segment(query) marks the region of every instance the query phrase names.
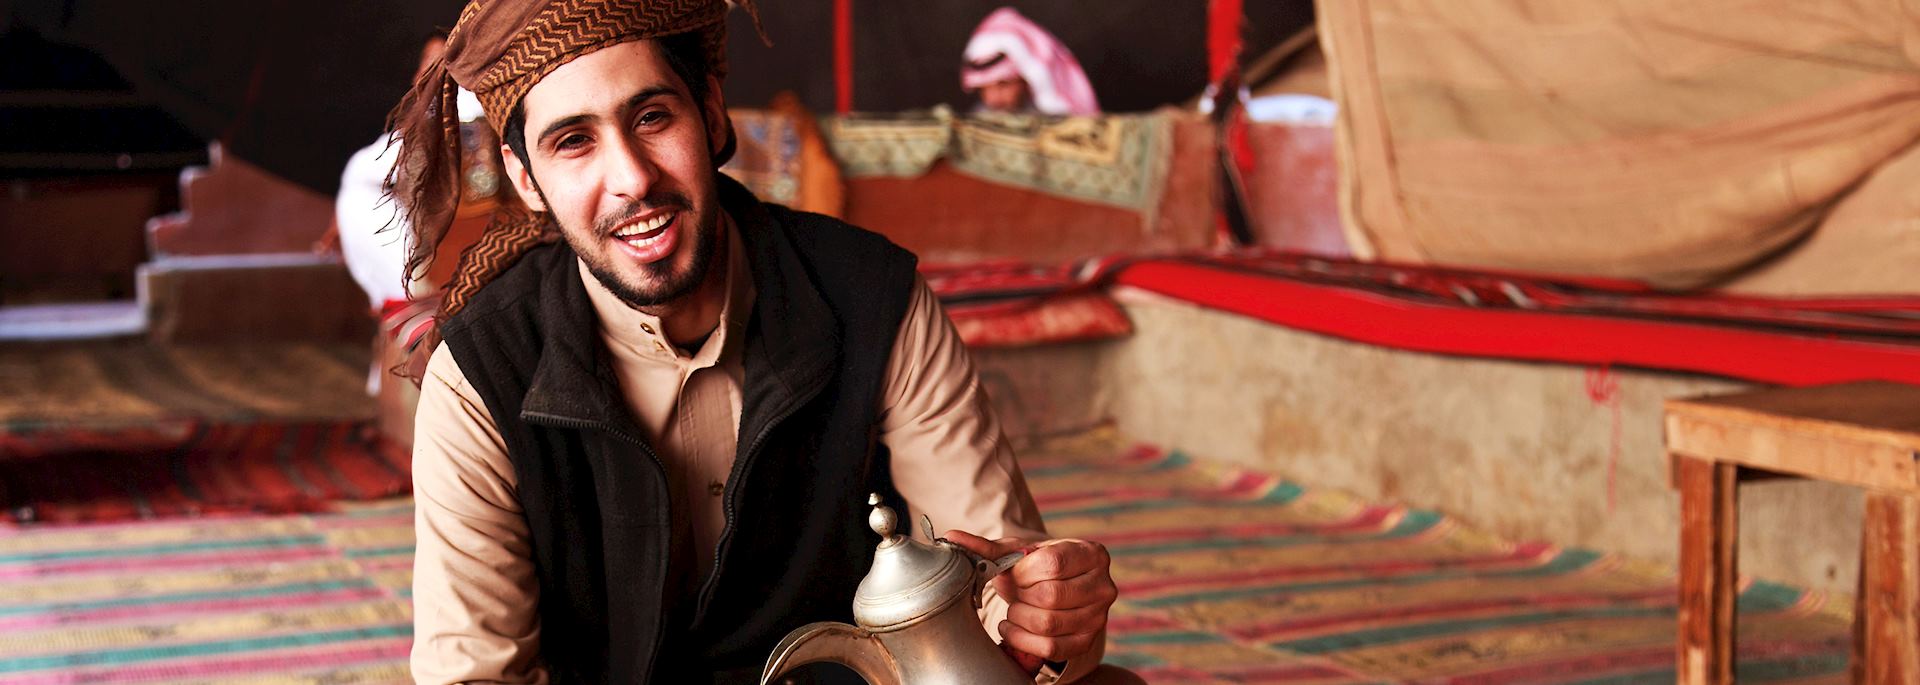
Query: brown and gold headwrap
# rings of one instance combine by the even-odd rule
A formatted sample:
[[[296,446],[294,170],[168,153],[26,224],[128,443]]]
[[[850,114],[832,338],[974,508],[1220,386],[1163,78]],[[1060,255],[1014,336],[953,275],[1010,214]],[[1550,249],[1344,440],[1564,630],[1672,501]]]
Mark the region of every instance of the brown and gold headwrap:
[[[725,0],[471,0],[448,36],[444,56],[425,71],[389,118],[389,128],[398,134],[401,154],[390,181],[408,220],[412,240],[406,273],[417,274],[430,261],[455,216],[460,197],[461,144],[455,100],[458,86],[475,93],[495,134],[500,134],[511,112],[542,77],[575,58],[615,44],[698,31],[707,50],[711,75],[725,77]],[[478,289],[543,240],[548,231],[546,216],[534,214],[503,192],[501,206],[480,238],[462,253],[454,276],[444,292],[439,316],[443,320],[458,312]],[[748,10],[758,27],[758,14],[749,0],[733,0]],[[419,358],[430,353],[439,336],[432,335]]]

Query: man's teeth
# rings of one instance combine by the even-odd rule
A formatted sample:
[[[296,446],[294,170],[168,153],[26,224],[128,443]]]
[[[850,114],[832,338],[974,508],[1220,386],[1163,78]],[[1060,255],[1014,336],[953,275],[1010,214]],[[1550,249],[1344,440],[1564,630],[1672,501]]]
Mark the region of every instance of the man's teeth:
[[[669,222],[677,213],[665,213],[645,221],[639,222],[617,232],[616,237],[626,238],[651,232],[659,229]]]

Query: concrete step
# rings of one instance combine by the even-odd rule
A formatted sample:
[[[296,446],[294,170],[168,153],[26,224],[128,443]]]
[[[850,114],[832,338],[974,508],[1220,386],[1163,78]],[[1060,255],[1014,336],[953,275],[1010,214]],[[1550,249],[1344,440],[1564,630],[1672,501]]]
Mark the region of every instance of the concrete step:
[[[147,332],[147,318],[139,302],[135,300],[109,301],[7,306],[0,308],[0,342],[40,342],[107,339],[137,337]]]
[[[304,253],[274,253],[161,258],[143,265],[138,269],[138,285],[152,340],[163,343],[262,342],[283,341],[366,343],[373,336],[374,323],[366,298],[337,257]]]

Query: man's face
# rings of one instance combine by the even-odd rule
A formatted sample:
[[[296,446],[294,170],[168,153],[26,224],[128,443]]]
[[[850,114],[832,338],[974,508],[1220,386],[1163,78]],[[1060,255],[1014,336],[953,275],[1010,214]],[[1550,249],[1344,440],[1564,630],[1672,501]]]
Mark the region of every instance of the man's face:
[[[980,88],[979,95],[983,106],[989,110],[1005,112],[1017,112],[1026,108],[1028,96],[1027,84],[1023,79],[1015,77],[988,84]]]
[[[692,292],[702,282],[718,240],[719,221],[711,155],[724,138],[724,119],[718,84],[710,81],[706,102],[696,102],[670,66],[656,40],[621,43],[574,59],[545,76],[523,97],[527,165],[503,146],[502,155],[509,177],[531,208],[552,213],[565,239],[596,278],[630,305],[638,307],[665,304]]]

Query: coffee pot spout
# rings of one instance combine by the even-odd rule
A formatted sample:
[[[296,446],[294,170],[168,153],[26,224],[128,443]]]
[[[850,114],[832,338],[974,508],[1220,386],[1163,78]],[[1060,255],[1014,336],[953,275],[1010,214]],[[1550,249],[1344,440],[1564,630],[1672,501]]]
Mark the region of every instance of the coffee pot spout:
[[[886,647],[872,633],[848,624],[833,622],[815,622],[801,627],[788,634],[774,649],[760,680],[761,685],[770,685],[787,673],[801,666],[814,663],[829,662],[846,666],[872,685],[903,685],[903,680],[896,661]]]

